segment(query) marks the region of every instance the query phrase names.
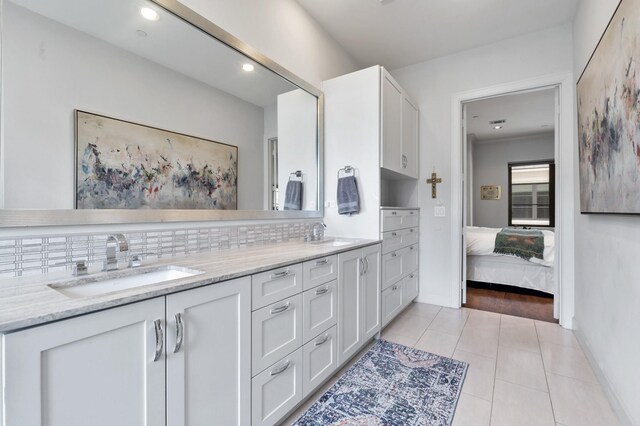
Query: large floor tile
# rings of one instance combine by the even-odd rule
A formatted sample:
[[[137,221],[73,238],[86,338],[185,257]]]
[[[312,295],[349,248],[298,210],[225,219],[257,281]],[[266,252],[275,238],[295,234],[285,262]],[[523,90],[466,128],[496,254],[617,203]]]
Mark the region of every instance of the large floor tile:
[[[500,380],[496,380],[492,411],[491,426],[554,426],[555,424],[551,403],[549,398],[549,394]]]
[[[562,424],[568,426],[613,426],[619,424],[603,392],[598,384],[586,382],[554,374],[548,373],[549,388],[556,420]]]
[[[574,334],[571,330],[565,329],[559,325],[540,321],[535,321],[535,326],[537,330],[538,338],[540,342],[551,343],[558,345],[576,348],[580,348],[577,340]]]
[[[410,317],[400,316],[392,321],[385,329],[385,331],[398,335],[402,335],[415,340],[419,339],[428,326],[429,322],[421,318],[412,316]]]
[[[477,329],[496,328],[500,326],[500,321],[501,315],[496,313],[476,310],[470,308],[469,312],[469,316],[465,325],[465,329]]]
[[[498,354],[496,370],[496,379],[502,380],[544,392],[548,392],[544,367],[540,353],[535,353],[514,348],[501,346],[498,350]]]
[[[498,341],[500,328],[489,328],[469,329],[465,328],[458,343],[457,349],[489,357],[495,358],[497,355]]]
[[[541,342],[541,350],[543,358],[545,370],[548,372],[594,383],[598,383],[596,378],[584,354],[580,348],[575,348],[567,346],[562,346],[551,343]]]
[[[499,346],[504,347],[508,347],[516,349],[523,350],[540,354],[540,348],[535,327],[532,322],[530,325],[508,325],[502,324],[500,331]]]
[[[419,338],[405,336],[391,331],[387,331],[386,329],[382,331],[381,337],[382,339],[396,343],[406,346],[413,347],[417,342]]]
[[[469,310],[462,308],[463,309],[442,308],[430,324],[428,329],[450,334],[460,334],[464,327],[466,321],[469,314]]]
[[[455,426],[490,426],[491,410],[491,404],[489,401],[466,394],[461,394],[455,412],[452,425]]]
[[[446,357],[452,357],[458,341],[459,336],[431,330],[426,330],[420,339],[415,345],[415,348]]]
[[[441,309],[441,306],[432,305],[424,303],[413,302],[407,307],[403,313],[403,315],[407,315],[420,316],[424,318],[429,319],[429,322],[438,314]]]
[[[527,318],[520,317],[509,315],[503,314],[501,317],[501,327],[510,326],[534,326],[534,320]]]
[[[463,385],[462,392],[488,401],[492,401],[495,376],[496,360],[492,358],[479,355],[459,350],[456,350],[453,355],[454,359],[466,362],[470,365]]]

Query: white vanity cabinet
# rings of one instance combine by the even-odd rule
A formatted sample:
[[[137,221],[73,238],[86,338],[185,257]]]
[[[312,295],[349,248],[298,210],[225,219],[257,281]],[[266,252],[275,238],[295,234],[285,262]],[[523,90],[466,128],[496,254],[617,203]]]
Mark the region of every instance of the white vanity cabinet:
[[[250,425],[250,376],[248,372],[250,348],[250,281],[248,277],[135,303],[3,335],[5,374],[3,378],[4,396],[5,426],[34,426],[44,424],[53,426],[118,425],[194,425],[205,424]]]
[[[338,368],[350,358],[358,352],[369,339],[379,332],[381,323],[380,304],[380,261],[381,249],[379,244],[362,249],[350,251],[338,255],[338,342],[337,346],[338,354]]]

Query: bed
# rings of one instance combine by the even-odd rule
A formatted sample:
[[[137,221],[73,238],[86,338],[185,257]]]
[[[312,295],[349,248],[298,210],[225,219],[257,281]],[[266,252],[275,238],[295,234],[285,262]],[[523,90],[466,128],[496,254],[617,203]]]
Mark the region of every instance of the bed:
[[[489,283],[508,285],[541,291],[546,293],[555,294],[556,290],[554,275],[554,259],[555,255],[554,232],[547,230],[541,230],[544,237],[544,250],[542,259],[533,258],[525,260],[515,256],[499,254],[494,253],[496,235],[502,229],[469,226],[466,233],[467,249],[467,280]]]

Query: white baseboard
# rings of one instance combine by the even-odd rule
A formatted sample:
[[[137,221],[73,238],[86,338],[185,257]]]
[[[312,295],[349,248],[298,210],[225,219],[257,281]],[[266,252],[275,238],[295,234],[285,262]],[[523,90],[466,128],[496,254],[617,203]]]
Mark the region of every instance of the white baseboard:
[[[573,331],[576,337],[604,392],[609,402],[621,425],[626,426],[633,426],[634,424],[628,414],[605,374],[600,368],[598,363],[591,350],[588,341],[579,328],[578,322],[574,317],[573,324],[575,328]]]

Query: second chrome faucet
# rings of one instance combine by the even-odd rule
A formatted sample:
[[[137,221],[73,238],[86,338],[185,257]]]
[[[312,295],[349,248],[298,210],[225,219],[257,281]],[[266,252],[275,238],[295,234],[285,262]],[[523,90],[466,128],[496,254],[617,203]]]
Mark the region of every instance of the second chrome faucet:
[[[116,253],[119,252],[126,252],[129,248],[127,240],[123,234],[116,234],[108,236],[106,243],[106,258],[103,270],[106,271],[112,271],[118,269],[118,263]]]

